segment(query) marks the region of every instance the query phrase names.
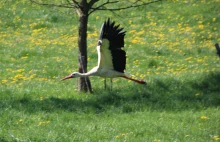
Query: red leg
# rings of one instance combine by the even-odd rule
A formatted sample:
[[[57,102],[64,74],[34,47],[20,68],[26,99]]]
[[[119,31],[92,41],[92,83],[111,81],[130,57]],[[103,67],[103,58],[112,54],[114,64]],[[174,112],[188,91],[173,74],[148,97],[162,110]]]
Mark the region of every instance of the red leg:
[[[122,76],[123,78],[136,82],[140,84],[148,84],[146,82],[142,80],[138,80],[130,78],[126,76]]]

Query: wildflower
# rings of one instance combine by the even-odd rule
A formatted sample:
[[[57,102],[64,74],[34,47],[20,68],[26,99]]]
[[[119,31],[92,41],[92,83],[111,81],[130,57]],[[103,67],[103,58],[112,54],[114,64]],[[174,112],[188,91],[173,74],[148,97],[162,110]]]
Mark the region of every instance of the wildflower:
[[[151,16],[151,12],[147,12],[147,18],[150,18]]]
[[[24,72],[25,69],[19,69],[14,72]]]
[[[189,58],[185,58],[185,60],[189,60],[193,58],[191,57],[187,57]]]
[[[37,24],[38,23],[33,23],[29,25],[31,28],[34,28]]]
[[[131,133],[119,133],[121,134],[114,137],[117,139],[121,137],[125,137],[129,135],[129,134],[133,134],[133,132],[129,132]]]
[[[37,74],[32,74],[29,78],[29,79],[33,79],[36,75]]]
[[[8,81],[4,79],[3,81],[2,79],[2,84],[7,83],[5,82],[9,82]]]
[[[217,140],[216,141],[220,140],[220,138],[217,136],[213,136],[213,139]]]
[[[45,78],[37,78],[34,80],[43,81],[47,81],[49,79]]]
[[[141,35],[145,33],[145,31],[144,30],[141,30],[135,34]]]
[[[126,134],[121,134],[121,136],[126,136]]]
[[[16,61],[16,59],[15,58],[11,58],[11,61]]]
[[[198,28],[200,29],[204,29],[204,25],[203,24],[199,24]]]
[[[40,100],[42,101],[44,99],[41,95]]]
[[[131,42],[135,44],[139,41],[137,39],[133,39]]]
[[[208,117],[203,115],[203,116],[200,117],[201,119],[206,120],[208,119]]]
[[[199,93],[195,94],[196,97],[200,96],[199,95]]]
[[[213,18],[213,22],[217,21],[216,20],[216,18]]]
[[[174,28],[168,28],[169,32],[173,32],[174,30]]]
[[[39,122],[38,125],[38,126],[43,125],[49,124],[51,122],[49,121],[41,121],[43,122]]]
[[[28,58],[28,54],[26,54],[26,55],[21,57],[21,59],[24,59]]]

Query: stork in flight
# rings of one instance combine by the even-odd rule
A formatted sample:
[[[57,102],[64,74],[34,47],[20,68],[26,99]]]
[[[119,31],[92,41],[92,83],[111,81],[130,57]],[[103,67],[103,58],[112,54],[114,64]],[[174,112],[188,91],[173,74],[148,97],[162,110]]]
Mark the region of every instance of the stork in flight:
[[[141,84],[146,84],[146,82],[142,80],[137,80],[130,77],[124,72],[126,64],[126,52],[122,49],[124,46],[124,38],[126,31],[123,31],[123,28],[119,28],[120,25],[115,25],[115,21],[111,22],[109,18],[108,20],[104,22],[101,28],[97,47],[98,57],[98,65],[90,70],[89,72],[85,73],[74,72],[67,76],[62,79],[63,80],[79,77],[95,76],[99,76],[105,78],[111,78],[111,89],[112,87],[112,78],[121,77],[135,82]],[[105,81],[105,89],[106,87],[106,79]]]

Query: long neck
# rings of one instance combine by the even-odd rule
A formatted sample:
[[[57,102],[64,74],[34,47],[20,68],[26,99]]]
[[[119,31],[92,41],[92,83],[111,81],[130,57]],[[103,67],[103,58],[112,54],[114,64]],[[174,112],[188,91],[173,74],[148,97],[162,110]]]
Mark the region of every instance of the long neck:
[[[81,77],[93,76],[97,74],[97,68],[96,67],[92,69],[88,72],[86,73],[78,73],[78,76]]]
[[[77,76],[80,77],[85,77],[93,75],[92,74],[88,72],[86,73],[79,73],[78,71]]]

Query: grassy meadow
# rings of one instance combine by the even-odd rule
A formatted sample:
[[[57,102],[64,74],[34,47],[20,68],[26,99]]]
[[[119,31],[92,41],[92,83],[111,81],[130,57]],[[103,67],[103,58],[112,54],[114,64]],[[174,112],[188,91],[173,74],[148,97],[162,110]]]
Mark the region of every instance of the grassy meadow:
[[[99,11],[94,13],[89,17],[88,34],[88,70],[97,65],[96,45],[101,24],[109,17],[122,26],[127,32],[125,39],[125,49],[127,56],[126,72],[131,73],[137,78],[146,80],[147,86],[139,85],[121,78],[113,80],[113,90],[104,90],[103,79],[96,77],[90,77],[94,94],[81,93],[77,91],[77,79],[60,82],[61,78],[78,69],[78,55],[77,38],[78,18],[74,10],[52,7],[45,7],[33,4],[26,0],[15,1],[11,0],[2,0],[0,7],[0,142],[27,142],[32,141],[40,142],[45,141],[52,142],[93,141],[91,142],[102,141],[173,142],[213,142],[220,141],[220,59],[216,54],[214,43],[220,43],[220,15],[219,8],[220,0],[168,0],[149,5],[144,7],[118,11],[114,13],[107,11]]]

